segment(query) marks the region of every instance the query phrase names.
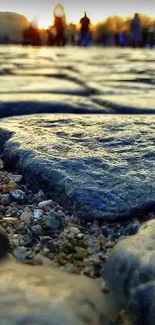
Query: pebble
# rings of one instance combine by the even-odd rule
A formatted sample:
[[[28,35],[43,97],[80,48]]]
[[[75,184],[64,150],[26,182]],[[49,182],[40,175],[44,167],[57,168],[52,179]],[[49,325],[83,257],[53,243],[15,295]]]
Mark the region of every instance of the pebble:
[[[42,227],[38,224],[34,225],[31,227],[31,229],[32,233],[36,236],[42,236],[43,234],[43,232]]]
[[[81,247],[75,247],[76,253],[74,256],[77,260],[78,259],[82,260],[88,256],[88,254],[87,250]]]
[[[8,175],[7,175],[10,180],[15,182],[16,183],[20,183],[23,177],[22,175],[16,174],[8,173]]]
[[[80,232],[79,228],[75,227],[74,228],[73,226],[69,228],[69,232],[70,232],[76,235],[80,233]]]
[[[50,206],[52,205],[53,201],[51,200],[45,200],[47,201],[43,201],[39,202],[38,207],[42,209],[45,207]]]
[[[77,239],[81,239],[85,236],[84,235],[83,233],[80,233],[76,234],[76,236]]]
[[[28,255],[28,252],[26,248],[24,247],[19,247],[15,249],[13,254],[14,256],[17,260],[17,261],[22,262],[24,262]]]
[[[49,212],[46,219],[46,226],[50,228],[55,231],[60,229],[61,225],[61,219],[60,215],[55,211],[53,210]]]
[[[63,266],[68,263],[68,259],[69,260],[67,256],[63,253],[62,253],[58,255],[57,256],[57,262],[61,265]]]
[[[62,269],[67,272],[78,274],[82,274],[94,278],[100,277],[100,271],[118,241],[125,237],[136,233],[143,222],[143,219],[134,218],[125,223],[110,223],[104,222],[100,225],[99,222],[86,222],[79,220],[73,215],[63,209],[59,204],[48,198],[42,190],[35,192],[30,188],[29,184],[20,184],[23,176],[18,173],[12,173],[5,171],[2,166],[0,173],[0,257],[10,251],[12,255],[17,260],[23,263],[34,265],[48,265],[53,267]],[[144,216],[145,221],[155,217],[154,211]],[[11,187],[19,187],[13,189],[7,193],[3,191],[9,191]]]
[[[33,217],[36,219],[40,218],[43,214],[43,211],[40,209],[34,209]]]
[[[39,265],[50,266],[52,265],[52,261],[48,258],[39,253],[38,254],[37,253],[31,261],[31,264],[34,265]]]
[[[19,201],[24,199],[26,197],[26,193],[23,191],[19,189],[18,190],[14,189],[15,190],[11,190],[10,193],[12,197],[16,200],[20,200]]]
[[[9,182],[9,183],[2,186],[2,189],[3,193],[8,193],[14,190],[18,189],[18,185],[12,181]]]
[[[2,194],[0,197],[0,202],[2,206],[6,206],[10,204],[10,195],[8,194]]]
[[[26,211],[22,213],[20,217],[20,220],[23,221],[28,225],[31,223],[31,219],[33,218],[33,214],[29,212],[26,212]]]
[[[20,242],[19,239],[15,238],[13,240],[12,238],[12,243],[15,247],[19,246]]]

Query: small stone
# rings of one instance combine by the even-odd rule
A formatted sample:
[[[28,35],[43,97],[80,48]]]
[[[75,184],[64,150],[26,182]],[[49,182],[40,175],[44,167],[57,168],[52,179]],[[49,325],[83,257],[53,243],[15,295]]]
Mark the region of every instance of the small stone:
[[[20,220],[25,222],[26,224],[30,224],[31,222],[32,217],[33,219],[33,214],[28,212],[23,212],[20,217]]]
[[[95,276],[95,272],[93,267],[86,267],[85,269],[84,267],[83,274],[84,274],[90,277],[94,278]]]
[[[0,197],[0,201],[2,205],[2,206],[6,206],[10,204],[10,195],[8,194],[2,194]]]
[[[31,209],[30,208],[26,206],[27,207],[24,207],[23,211],[26,212],[30,212],[31,214]]]
[[[21,175],[16,174],[8,173],[8,175],[7,175],[10,180],[16,183],[18,183],[22,180],[23,176]]]
[[[4,220],[7,224],[16,225],[14,224],[19,224],[20,222],[21,221],[17,218],[11,217],[5,217]]]
[[[73,233],[69,233],[68,235],[67,233],[67,238],[71,240],[73,240],[75,236]]]
[[[56,258],[58,263],[63,266],[63,265],[67,264],[69,259],[64,253],[60,253],[59,256],[58,254]]]
[[[59,251],[64,253],[68,255],[69,254],[73,254],[71,253],[75,252],[73,245],[68,241],[67,240],[65,241],[61,244],[60,243],[59,250]]]
[[[52,211],[51,210],[47,216],[46,225],[46,226],[50,228],[55,231],[60,229],[61,225],[61,218],[59,214],[53,210]]]
[[[38,205],[38,207],[42,209],[48,206],[52,207],[51,206],[53,205],[53,201],[51,200],[47,200],[45,201],[41,201]]]
[[[39,265],[50,266],[52,265],[52,261],[48,258],[39,253],[37,255],[36,254],[32,260],[32,265]]]
[[[90,259],[90,260],[93,264],[93,265],[97,266],[101,264],[101,262],[100,258],[98,254],[95,254],[91,256]]]
[[[43,250],[44,253],[46,254],[50,252],[50,249],[46,247],[44,247]]]
[[[0,169],[2,170],[4,166],[4,164],[1,158],[0,161]]]
[[[13,241],[12,242],[13,246],[17,247],[18,245],[19,247],[19,239],[15,238],[11,240]]]
[[[0,212],[3,212],[1,213],[5,212],[5,207],[2,205],[0,205]]]
[[[107,260],[107,256],[103,253],[100,252],[99,254],[99,258],[104,262],[108,261]]]
[[[62,267],[61,266],[61,270],[62,270],[69,273],[76,274],[80,274],[81,271],[79,270],[81,269],[70,263],[68,263],[66,264]]]
[[[43,212],[41,209],[34,209],[33,217],[36,219],[38,219],[42,216]]]
[[[43,234],[43,232],[42,227],[38,224],[34,225],[31,227],[31,229],[32,233],[36,236],[42,236]]]
[[[112,241],[108,241],[105,246],[106,249],[110,249],[114,247],[116,244],[116,243]]]
[[[87,250],[81,247],[75,247],[76,253],[74,256],[76,259],[82,260],[88,256],[88,254]]]
[[[79,232],[80,234],[80,231],[78,227],[70,227],[69,230],[69,232],[75,234],[76,236]]]
[[[41,239],[42,244],[47,244],[52,242],[52,237],[48,236],[40,236],[40,241]]]
[[[99,243],[102,249],[105,245],[106,243],[106,241],[105,237],[101,235],[99,238]]]
[[[83,233],[80,233],[76,234],[76,236],[77,239],[81,239],[85,236],[84,235]]]
[[[18,185],[12,181],[9,182],[9,183],[2,186],[2,189],[3,193],[9,193],[10,191],[18,189]]]
[[[24,199],[26,197],[26,193],[24,191],[17,189],[19,190],[14,189],[16,190],[12,190],[10,193],[12,197],[16,200],[20,200],[19,201]]]
[[[14,210],[10,211],[10,217],[16,217],[17,215],[17,211],[13,209]]]
[[[28,255],[28,250],[24,247],[19,247],[15,249],[13,254],[16,259],[20,262],[24,262]],[[17,245],[18,239],[13,239],[13,242],[16,247]]]
[[[64,216],[64,212],[63,211],[59,209],[57,212],[60,216]]]

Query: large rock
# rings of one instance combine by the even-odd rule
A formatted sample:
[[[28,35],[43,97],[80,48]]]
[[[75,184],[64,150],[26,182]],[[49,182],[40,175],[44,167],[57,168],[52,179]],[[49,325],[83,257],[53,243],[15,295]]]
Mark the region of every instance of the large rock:
[[[134,116],[95,115],[91,116],[71,115],[36,115],[23,117],[6,119],[0,123],[1,133],[1,145],[10,137],[12,138],[5,143],[4,150],[5,162],[14,165],[24,173],[27,179],[33,183],[34,179],[44,186],[45,190],[52,192],[52,198],[59,201],[69,210],[85,220],[91,219],[112,220],[119,218],[126,220],[138,212],[154,206],[155,202],[155,179],[154,168],[155,164],[154,143],[154,118],[147,116],[138,117]]]
[[[12,261],[8,262],[6,258],[5,262],[0,264],[0,320],[1,324],[12,325],[27,325],[31,324],[52,325],[85,325],[89,324],[98,325],[109,325],[108,319],[115,320],[119,311],[115,306],[110,305],[114,303],[113,298],[103,295],[101,291],[98,283],[83,276],[78,276],[69,274],[44,266],[26,266]],[[112,310],[112,315],[109,311]]]
[[[110,257],[106,263],[103,272],[103,276],[114,296],[120,304],[122,309],[127,309],[131,320],[132,324],[141,325],[147,324],[148,325],[153,325],[155,321],[155,219],[144,224],[141,228],[138,234],[123,240],[118,243],[114,249]]]

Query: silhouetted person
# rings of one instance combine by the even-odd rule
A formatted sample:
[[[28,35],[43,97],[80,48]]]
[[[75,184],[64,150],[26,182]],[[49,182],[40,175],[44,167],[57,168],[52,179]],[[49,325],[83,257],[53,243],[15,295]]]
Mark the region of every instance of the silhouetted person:
[[[64,46],[66,44],[65,29],[65,16],[64,9],[62,5],[59,4],[55,7],[54,12],[54,25],[56,32],[55,41],[57,46]]]
[[[39,32],[37,27],[33,27],[31,23],[29,27],[30,28],[25,29],[23,32],[24,45],[40,46],[41,45],[41,41]]]
[[[155,28],[152,26],[150,26],[148,30],[148,39],[147,39],[149,47],[153,48],[155,44]]]
[[[47,31],[48,39],[47,44],[48,42],[48,46],[54,46],[55,44],[56,30],[53,28],[49,28]]]
[[[88,13],[84,12],[84,17],[81,18],[80,23],[81,24],[80,35],[79,45],[86,46],[87,46],[90,40],[90,20],[87,16],[87,14]]]
[[[147,28],[143,28],[142,33],[142,42],[141,43],[142,47],[146,47],[148,39],[148,29]]]
[[[139,47],[141,43],[141,25],[140,21],[139,16],[136,12],[135,15],[133,19],[131,21],[131,36],[132,46],[135,47]]]

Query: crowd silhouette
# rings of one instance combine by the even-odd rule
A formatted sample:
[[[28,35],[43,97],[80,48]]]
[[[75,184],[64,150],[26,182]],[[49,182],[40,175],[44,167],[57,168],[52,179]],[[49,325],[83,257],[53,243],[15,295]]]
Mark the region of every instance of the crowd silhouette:
[[[100,45],[108,45],[119,46],[123,47],[130,46],[134,48],[139,47],[144,47],[148,46],[153,47],[155,46],[155,26],[150,26],[147,28],[143,28],[138,13],[135,13],[133,19],[131,19],[129,28],[118,32],[109,34],[108,32],[104,31],[97,40],[93,39],[91,28],[92,24],[86,12],[84,12],[84,16],[80,19],[79,24],[79,28],[78,30],[75,24],[67,25],[65,12],[63,7],[60,3],[55,6],[53,13],[53,24],[46,30],[47,40],[47,46],[64,46],[67,44],[82,46],[88,46],[92,45],[96,43]],[[31,23],[29,27],[23,31],[23,45],[39,46],[42,44],[40,32],[38,28]]]

